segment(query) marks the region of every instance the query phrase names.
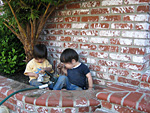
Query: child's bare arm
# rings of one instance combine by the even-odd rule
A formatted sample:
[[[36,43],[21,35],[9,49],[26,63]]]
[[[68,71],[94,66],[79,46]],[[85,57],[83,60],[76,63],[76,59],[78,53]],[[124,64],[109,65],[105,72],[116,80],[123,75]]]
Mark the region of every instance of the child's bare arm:
[[[93,87],[93,82],[92,77],[90,71],[87,75],[86,73],[86,77],[88,78],[89,89],[92,89]]]
[[[61,63],[59,63],[57,67],[59,72],[57,73],[59,74],[63,74],[67,75],[67,70],[63,64]]]
[[[43,69],[39,72],[44,73],[46,71],[51,72],[52,70],[52,68],[51,67],[48,67],[44,68],[40,68]]]
[[[26,72],[25,75],[30,77],[34,77],[38,78],[38,74],[31,72]]]

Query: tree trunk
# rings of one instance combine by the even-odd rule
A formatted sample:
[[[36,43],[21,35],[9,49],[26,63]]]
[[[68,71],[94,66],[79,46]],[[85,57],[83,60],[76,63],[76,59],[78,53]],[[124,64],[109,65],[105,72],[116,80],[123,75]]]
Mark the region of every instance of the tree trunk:
[[[24,48],[26,56],[26,62],[29,62],[33,57],[33,48],[35,44],[31,46],[31,43],[29,43],[25,45]]]

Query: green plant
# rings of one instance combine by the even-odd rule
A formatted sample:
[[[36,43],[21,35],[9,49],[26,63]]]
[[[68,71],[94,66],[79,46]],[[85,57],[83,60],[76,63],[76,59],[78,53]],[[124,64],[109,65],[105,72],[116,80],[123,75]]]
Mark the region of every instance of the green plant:
[[[23,60],[25,59],[25,55],[24,51],[23,46],[13,33],[3,24],[2,23],[2,17],[0,20],[0,41],[1,45],[0,50],[0,72],[9,73],[7,74],[12,74],[19,71],[23,70],[25,67],[25,62]]]
[[[27,62],[33,58],[32,53],[34,45],[36,44],[40,34],[44,26],[48,19],[55,9],[63,6],[68,3],[75,1],[76,0],[2,0],[4,4],[1,9],[4,13],[5,19],[3,22],[4,25],[8,28],[15,34],[22,44],[23,44],[26,56],[26,60]]]

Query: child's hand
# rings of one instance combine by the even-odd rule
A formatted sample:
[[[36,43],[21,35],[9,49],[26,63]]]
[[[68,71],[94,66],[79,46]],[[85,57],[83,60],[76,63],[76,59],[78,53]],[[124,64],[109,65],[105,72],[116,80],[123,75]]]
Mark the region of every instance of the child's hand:
[[[34,75],[36,79],[40,76],[39,75],[35,73]]]
[[[38,73],[44,73],[45,71],[45,69],[40,67],[41,71]]]
[[[63,68],[65,66],[61,63],[59,63],[57,67],[59,69]]]

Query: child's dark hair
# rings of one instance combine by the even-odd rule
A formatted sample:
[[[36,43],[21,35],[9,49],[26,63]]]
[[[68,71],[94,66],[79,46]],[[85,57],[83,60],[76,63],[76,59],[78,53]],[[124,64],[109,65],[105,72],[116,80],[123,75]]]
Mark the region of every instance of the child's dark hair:
[[[72,59],[76,59],[74,60],[78,61],[79,57],[76,51],[70,48],[66,48],[68,49],[65,49],[62,53],[60,57],[60,61],[64,63],[72,63]]]
[[[40,58],[44,58],[47,59],[47,49],[45,45],[43,44],[38,44],[34,46],[33,53],[33,57],[36,59]]]

